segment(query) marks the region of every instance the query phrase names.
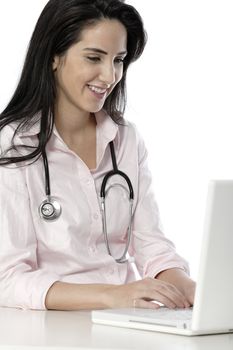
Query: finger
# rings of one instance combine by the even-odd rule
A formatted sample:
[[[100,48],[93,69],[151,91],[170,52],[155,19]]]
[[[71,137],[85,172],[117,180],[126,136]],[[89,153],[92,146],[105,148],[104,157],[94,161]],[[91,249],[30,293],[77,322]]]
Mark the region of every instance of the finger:
[[[182,293],[177,287],[171,284],[170,283],[171,291],[173,291],[175,294],[175,296],[178,296],[182,302],[183,302],[185,307],[189,307],[191,306],[190,301],[187,295]]]
[[[141,300],[148,302],[152,302],[152,301],[161,303],[162,304],[169,308],[176,308],[177,306],[175,302],[166,295],[165,295],[161,293],[157,290],[153,289],[145,289],[147,290],[139,291],[137,294],[135,299],[134,298],[134,302],[135,304],[135,300]],[[135,305],[134,306],[135,308]]]
[[[140,294],[136,297],[139,298],[155,300],[165,305],[166,307],[173,308],[177,307],[182,308],[190,306],[189,302],[188,301],[182,293],[174,286],[164,281],[161,281],[153,279],[148,278],[143,281],[143,289],[138,290]]]
[[[162,281],[154,279],[154,286],[156,283],[156,290],[160,292],[159,293],[167,297],[176,304],[176,306],[181,308],[186,307],[190,307],[190,304],[188,300],[185,296],[186,295],[182,294],[180,290],[175,286],[165,281]]]
[[[134,299],[133,302],[133,307],[136,308],[154,309],[156,310],[160,308],[160,305],[152,301],[147,301],[143,299]]]
[[[162,303],[166,302],[165,303],[164,305],[170,307],[178,307],[180,308],[189,307],[190,305],[188,301],[183,294],[181,294],[178,290],[174,290],[170,288],[163,287],[165,286],[160,286],[158,290],[156,292],[160,294],[160,299]]]
[[[177,304],[170,298],[166,295],[162,294],[158,291],[154,291],[152,292],[154,293],[150,295],[152,296],[153,295],[153,298],[152,297],[149,299],[151,299],[162,304],[167,307],[173,309],[177,307]]]

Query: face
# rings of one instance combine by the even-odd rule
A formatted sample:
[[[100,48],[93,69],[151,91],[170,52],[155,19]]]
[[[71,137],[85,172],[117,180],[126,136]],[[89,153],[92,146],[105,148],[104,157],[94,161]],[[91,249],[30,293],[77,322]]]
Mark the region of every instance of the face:
[[[121,79],[123,74],[123,62],[126,55],[127,39],[127,33],[125,28],[118,20],[106,20],[99,21],[96,25],[87,28],[83,30],[80,41],[69,48],[65,56],[61,57],[55,56],[53,65],[58,91],[57,104],[58,108],[69,113],[94,113],[101,110],[107,97]]]

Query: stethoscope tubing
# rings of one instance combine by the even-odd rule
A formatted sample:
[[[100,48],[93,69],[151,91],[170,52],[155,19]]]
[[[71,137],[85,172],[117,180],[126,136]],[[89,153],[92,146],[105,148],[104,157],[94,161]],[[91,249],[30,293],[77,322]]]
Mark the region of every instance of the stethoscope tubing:
[[[110,247],[107,231],[106,212],[105,199],[108,191],[113,185],[107,189],[107,184],[109,179],[113,176],[118,175],[124,178],[127,184],[129,191],[127,191],[129,195],[129,223],[127,229],[127,236],[125,248],[122,255],[118,258],[114,258],[117,263],[124,263],[128,261],[127,254],[131,238],[132,232],[132,221],[133,211],[134,193],[132,184],[128,176],[123,172],[119,170],[117,166],[115,153],[113,141],[111,141],[110,144],[111,157],[113,166],[113,170],[109,171],[104,177],[102,182],[100,191],[102,216],[103,230],[104,239],[106,246],[108,254],[113,257]],[[50,177],[48,161],[45,148],[42,152],[42,156],[43,160],[45,177],[45,189],[46,199],[40,204],[39,209],[39,213],[41,217],[45,220],[54,220],[58,218],[61,214],[62,209],[59,203],[51,194],[50,181]],[[120,186],[125,189],[123,185],[117,184]]]
[[[127,230],[127,239],[125,247],[123,253],[119,258],[115,258],[116,263],[124,263],[128,260],[126,256],[129,246],[131,238],[132,232],[132,221],[133,209],[134,193],[132,184],[128,176],[123,172],[118,169],[115,154],[114,145],[111,140],[110,145],[111,157],[113,166],[113,170],[109,171],[105,176],[102,182],[100,193],[101,200],[101,204],[103,223],[103,230],[104,238],[108,253],[111,257],[113,255],[110,248],[107,231],[106,213],[105,200],[107,192],[106,189],[108,180],[113,176],[118,175],[124,178],[128,186],[129,190],[129,222]],[[122,187],[124,186],[118,185]]]

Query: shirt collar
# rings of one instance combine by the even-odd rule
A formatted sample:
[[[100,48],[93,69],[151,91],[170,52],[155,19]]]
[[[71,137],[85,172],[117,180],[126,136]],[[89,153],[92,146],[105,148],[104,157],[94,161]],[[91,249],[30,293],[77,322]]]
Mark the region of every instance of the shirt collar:
[[[98,136],[101,140],[105,139],[107,143],[115,139],[118,131],[118,126],[107,113],[103,110],[100,111],[95,114],[97,125],[97,138],[98,140]]]
[[[104,156],[106,148],[107,148],[110,142],[114,140],[115,150],[118,151],[120,145],[119,134],[119,127],[105,111],[101,110],[95,114],[97,124],[96,131],[96,151],[97,160],[96,158],[97,166],[101,163]],[[48,149],[52,150],[57,149],[61,151],[70,152],[70,150],[61,137],[55,125],[54,125],[51,137],[48,144]],[[35,122],[30,128],[26,128],[18,133],[19,137],[23,138],[26,137],[32,137],[38,135],[40,131],[40,117],[38,114]]]
[[[105,138],[104,139],[109,142],[115,139],[118,131],[118,126],[103,109],[95,114],[97,125],[97,137],[98,135],[101,139]],[[40,131],[40,113],[37,113],[33,118],[34,122],[32,126],[27,127],[23,130],[18,132],[19,137],[25,137],[38,135]],[[55,136],[60,138],[59,134],[57,131],[55,126],[54,125],[53,132]]]

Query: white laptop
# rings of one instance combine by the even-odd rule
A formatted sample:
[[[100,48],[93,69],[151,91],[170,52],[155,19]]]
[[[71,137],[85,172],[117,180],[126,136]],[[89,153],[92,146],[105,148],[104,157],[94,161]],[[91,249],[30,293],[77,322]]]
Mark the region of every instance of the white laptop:
[[[97,310],[92,312],[92,321],[95,323],[130,328],[186,335],[190,336],[195,335],[225,333],[233,332],[233,180],[212,180],[209,185],[202,246],[194,305],[192,309],[178,309],[173,310],[163,307],[157,310],[141,309],[127,309]]]

